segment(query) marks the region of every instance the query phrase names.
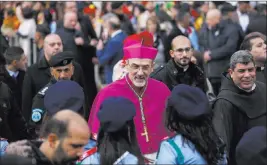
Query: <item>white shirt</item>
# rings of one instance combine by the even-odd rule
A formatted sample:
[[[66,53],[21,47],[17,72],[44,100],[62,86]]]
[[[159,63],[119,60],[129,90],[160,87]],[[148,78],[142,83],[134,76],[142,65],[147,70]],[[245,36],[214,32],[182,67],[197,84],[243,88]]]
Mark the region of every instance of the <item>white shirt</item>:
[[[241,26],[243,31],[246,32],[249,22],[249,18],[248,14],[242,14],[238,9],[237,12],[239,19],[239,23]]]
[[[7,70],[10,76],[16,78],[18,76],[19,72],[18,71],[14,72],[15,71],[8,70],[7,66],[6,65],[6,70]]]

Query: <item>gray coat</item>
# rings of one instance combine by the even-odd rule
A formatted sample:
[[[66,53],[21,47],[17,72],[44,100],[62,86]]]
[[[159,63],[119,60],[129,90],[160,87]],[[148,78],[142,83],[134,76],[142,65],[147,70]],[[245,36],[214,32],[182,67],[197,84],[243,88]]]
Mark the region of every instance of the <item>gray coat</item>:
[[[211,59],[208,63],[204,64],[205,70],[206,73],[208,78],[220,78],[222,73],[227,69],[228,69],[230,57],[237,49],[238,42],[239,38],[239,34],[238,30],[233,26],[235,25],[228,24],[224,21],[222,21],[217,27],[211,30],[209,30],[206,24],[204,24],[199,34],[199,43],[201,52],[206,52],[204,51],[210,50],[211,52]]]

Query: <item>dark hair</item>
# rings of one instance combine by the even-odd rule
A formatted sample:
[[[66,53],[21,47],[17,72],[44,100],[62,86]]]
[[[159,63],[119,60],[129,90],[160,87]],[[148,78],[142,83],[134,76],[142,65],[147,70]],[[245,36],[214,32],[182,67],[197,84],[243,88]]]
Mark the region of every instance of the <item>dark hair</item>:
[[[25,19],[28,19],[33,18],[34,14],[33,16],[33,12],[32,8],[26,7],[22,9],[22,14]]]
[[[101,125],[100,130],[98,134],[97,143],[98,151],[100,155],[100,164],[103,165],[111,165],[121,156],[127,151],[137,157],[138,161],[139,161],[138,164],[144,164],[143,158],[141,154],[139,146],[137,142],[135,129],[134,122],[132,119],[131,121],[127,122],[127,123],[123,128],[116,132],[112,132],[108,133],[102,129],[106,126],[102,124]]]
[[[190,13],[188,12],[183,11],[179,11],[177,15],[176,16],[176,21],[182,22],[183,21],[185,17],[189,15],[190,17]]]
[[[40,133],[40,137],[45,138],[47,138],[49,134],[53,133],[57,135],[57,137],[61,139],[66,137],[68,134],[68,127],[69,121],[65,121],[59,120],[54,117],[51,118],[45,122],[41,129]]]
[[[36,27],[36,32],[39,32],[40,33],[42,38],[44,39],[46,36],[50,34],[50,29],[44,24],[38,24]]]
[[[14,60],[19,61],[24,53],[24,50],[20,47],[15,46],[11,47],[7,48],[7,49],[4,55],[6,62],[6,64],[11,64]]]
[[[242,43],[241,42],[240,50],[246,50],[251,51],[252,47],[252,45],[250,41],[256,38],[262,38],[266,43],[266,36],[263,34],[259,32],[253,32],[248,34],[247,34],[244,39]]]
[[[193,121],[191,119],[190,121],[180,117],[173,106],[167,105],[165,120],[166,127],[171,131],[175,131],[178,134],[182,135],[183,139],[183,143],[187,143],[192,142],[194,145],[196,149],[203,157],[207,162],[207,164],[211,165],[218,164],[223,158],[225,151],[225,147],[222,142],[221,140],[216,133],[214,128],[212,124],[212,113],[205,115],[201,116]]]

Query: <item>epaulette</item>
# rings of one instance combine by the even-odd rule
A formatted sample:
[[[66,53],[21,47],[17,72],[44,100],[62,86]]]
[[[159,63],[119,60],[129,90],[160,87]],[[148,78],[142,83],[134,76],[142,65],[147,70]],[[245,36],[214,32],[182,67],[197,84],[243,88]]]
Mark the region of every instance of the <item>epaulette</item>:
[[[46,91],[47,91],[49,87],[44,87],[43,89],[38,92],[38,94],[44,96]]]
[[[83,160],[97,152],[97,147],[94,147],[84,152],[82,156],[81,156],[77,162],[79,163],[83,161]]]
[[[160,66],[151,73],[150,77],[152,77],[162,70],[164,67],[164,65],[162,65]]]

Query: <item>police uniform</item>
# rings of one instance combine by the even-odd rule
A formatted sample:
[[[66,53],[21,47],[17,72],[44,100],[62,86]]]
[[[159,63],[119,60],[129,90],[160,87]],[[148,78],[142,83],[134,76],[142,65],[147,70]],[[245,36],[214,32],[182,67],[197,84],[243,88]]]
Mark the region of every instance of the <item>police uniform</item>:
[[[105,132],[109,133],[112,132],[116,132],[122,128],[125,125],[127,121],[133,120],[133,119],[136,114],[135,107],[133,103],[129,100],[122,97],[111,97],[104,100],[98,113],[97,116],[100,121],[100,123],[105,125],[106,126],[102,128]],[[77,163],[80,164],[100,164],[100,156],[98,152],[97,153],[97,148],[95,145],[94,147],[87,150],[84,153]],[[126,151],[123,155],[120,156],[114,164],[138,164],[138,160],[137,157],[130,153]],[[87,147],[89,146],[90,147],[92,143],[89,140]],[[118,114],[120,114],[120,117],[118,117]]]
[[[236,154],[235,154],[237,165],[252,165],[250,164],[257,165],[266,165],[267,163],[267,159],[266,155],[267,151],[266,138],[266,127],[262,126],[256,126],[247,131],[243,136],[238,144],[236,148]]]
[[[48,84],[41,89],[33,99],[32,111],[31,114],[30,123],[31,131],[35,130],[35,128],[38,124],[40,127],[40,125],[45,114],[47,109],[44,104],[44,99],[49,88],[57,82],[53,77]],[[52,56],[49,62],[50,67],[54,67],[65,66],[69,64],[73,61],[74,58],[72,53],[70,52],[61,52],[57,54],[53,56]]]
[[[45,96],[43,96],[43,103],[45,108],[43,109],[33,109],[31,119],[33,123],[40,126],[45,116],[52,116],[56,113],[61,110],[67,109],[72,110],[76,112],[83,110],[82,108],[84,101],[84,93],[82,87],[77,83],[73,81],[69,80],[60,80],[54,84],[49,87],[45,92]],[[37,130],[38,132],[38,127]]]
[[[188,121],[195,120],[203,115],[211,113],[211,109],[209,107],[209,103],[207,98],[205,94],[201,89],[182,84],[180,84],[173,89],[172,94],[168,101],[168,106],[172,106],[180,117]],[[167,139],[162,142],[157,156],[156,164],[207,164],[206,160],[203,157],[196,149],[193,143],[189,141],[188,143],[184,143],[184,137],[180,134],[178,134],[173,137]],[[218,164],[227,164],[226,155],[225,153],[224,159]]]

